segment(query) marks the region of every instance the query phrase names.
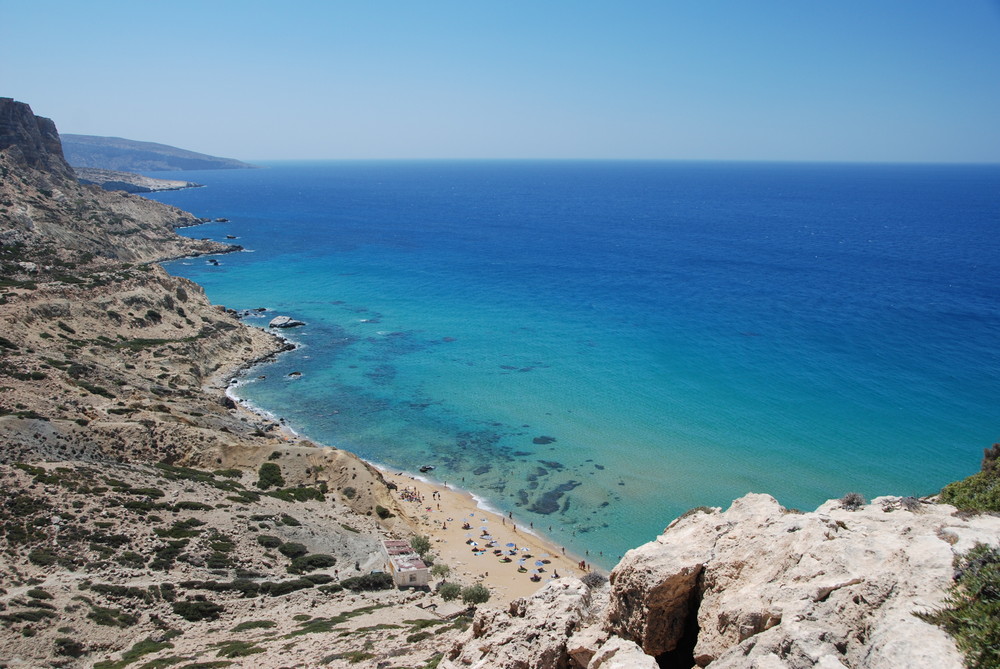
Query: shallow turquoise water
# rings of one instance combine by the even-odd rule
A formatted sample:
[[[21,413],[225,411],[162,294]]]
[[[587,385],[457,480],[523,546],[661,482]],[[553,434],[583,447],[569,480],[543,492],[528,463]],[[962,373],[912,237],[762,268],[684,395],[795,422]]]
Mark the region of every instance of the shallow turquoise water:
[[[220,239],[232,234],[252,252],[226,255],[217,268],[197,259],[170,263],[167,269],[201,283],[212,300],[239,309],[267,306],[266,320],[283,313],[309,323],[291,335],[302,347],[254,373],[267,376],[241,386],[239,394],[317,440],[349,449],[376,463],[407,470],[434,463],[437,478],[464,486],[577,551],[609,564],[627,548],[653,538],[672,518],[693,505],[723,505],[748,491],[769,492],[787,506],[810,507],[851,490],[867,494],[928,494],[977,468],[981,449],[997,441],[1000,388],[1000,216],[998,167],[654,163],[468,162],[274,164],[263,170],[177,173],[208,187],[154,196],[203,216],[232,219],[186,230],[187,235]]]

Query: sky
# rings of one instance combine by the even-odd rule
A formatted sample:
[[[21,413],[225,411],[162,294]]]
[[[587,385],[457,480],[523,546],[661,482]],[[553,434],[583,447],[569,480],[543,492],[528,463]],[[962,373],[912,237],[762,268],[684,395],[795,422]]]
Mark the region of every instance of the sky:
[[[60,132],[125,137],[245,160],[483,158],[855,161],[862,162],[1000,162],[1000,0],[422,0],[239,0],[106,1],[0,0],[0,95],[29,103],[36,114],[54,119]]]

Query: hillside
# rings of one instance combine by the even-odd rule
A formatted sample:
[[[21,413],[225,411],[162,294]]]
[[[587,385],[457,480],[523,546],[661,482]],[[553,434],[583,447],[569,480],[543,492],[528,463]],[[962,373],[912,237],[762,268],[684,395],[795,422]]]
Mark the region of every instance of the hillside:
[[[63,134],[61,138],[65,159],[73,167],[95,168],[127,172],[139,172],[189,170],[243,169],[255,167],[237,160],[207,155],[162,144],[118,138],[87,135]]]
[[[211,304],[197,284],[166,274],[154,260],[230,252],[240,248],[179,237],[173,229],[199,223],[193,215],[149,200],[79,184],[64,159],[53,122],[33,115],[28,105],[0,98],[0,505],[5,511],[0,533],[0,666],[120,667],[141,658],[165,666],[254,655],[253,666],[345,666],[349,656],[382,638],[369,632],[314,639],[345,621],[381,625],[376,611],[445,628],[444,618],[411,605],[435,598],[426,591],[353,591],[340,585],[343,578],[385,568],[377,539],[412,536],[410,520],[380,473],[347,452],[293,439],[275,423],[241,409],[223,393],[230,378],[246,365],[285,349],[285,341],[241,323],[236,313]],[[418,667],[440,652],[431,640],[406,644],[400,660]],[[262,482],[258,471],[281,473]]]

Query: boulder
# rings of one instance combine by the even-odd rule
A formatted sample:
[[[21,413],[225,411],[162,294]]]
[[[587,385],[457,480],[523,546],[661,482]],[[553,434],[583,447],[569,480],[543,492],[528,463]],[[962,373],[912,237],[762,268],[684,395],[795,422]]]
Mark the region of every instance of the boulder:
[[[581,626],[590,602],[590,589],[578,579],[570,577],[551,581],[532,597],[515,600],[507,610],[484,608],[477,612],[470,629],[439,666],[443,669],[456,669],[460,667],[478,669],[563,669],[569,666],[567,640]]]
[[[633,642],[617,637],[613,637],[600,648],[586,667],[588,669],[658,669],[658,664],[654,658],[644,653],[640,647]]]

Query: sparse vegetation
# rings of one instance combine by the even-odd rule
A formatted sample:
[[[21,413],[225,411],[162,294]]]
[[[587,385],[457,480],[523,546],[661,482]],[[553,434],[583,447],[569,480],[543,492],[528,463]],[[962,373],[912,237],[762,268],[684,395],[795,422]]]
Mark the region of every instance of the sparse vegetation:
[[[188,621],[193,622],[204,620],[216,620],[224,610],[224,607],[220,605],[202,598],[173,603],[172,608],[174,613]]]
[[[277,623],[271,620],[257,620],[253,621],[246,621],[235,626],[229,631],[236,633],[256,629],[270,629],[276,627]]]
[[[994,444],[991,448],[985,450],[982,462],[981,471],[965,479],[947,485],[940,493],[939,501],[945,503],[953,505],[963,511],[982,512],[1000,512],[1000,444]]]
[[[390,574],[379,572],[348,578],[341,581],[340,585],[346,589],[358,591],[371,591],[389,589],[393,587],[393,580]]]
[[[840,500],[841,507],[849,511],[856,511],[865,506],[866,502],[865,498],[859,493],[851,492],[844,495]]]
[[[923,619],[939,626],[953,636],[970,669],[993,669],[1000,666],[1000,549],[980,544],[964,554],[956,557],[956,570],[953,584],[943,607],[931,613],[918,615]]]
[[[592,571],[583,575],[581,579],[583,583],[592,589],[603,587],[604,585],[608,583],[608,577],[598,572]]]

